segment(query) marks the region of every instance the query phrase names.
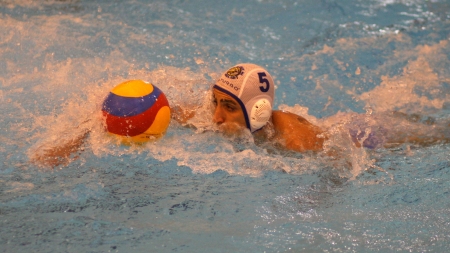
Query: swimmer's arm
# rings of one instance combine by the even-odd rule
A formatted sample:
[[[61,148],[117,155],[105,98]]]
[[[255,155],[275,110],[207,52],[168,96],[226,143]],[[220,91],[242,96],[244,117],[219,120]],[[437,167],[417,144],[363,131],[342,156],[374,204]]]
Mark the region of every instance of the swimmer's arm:
[[[57,143],[43,144],[37,147],[30,157],[30,161],[35,164],[40,166],[47,167],[55,167],[61,165],[67,165],[71,161],[76,158],[72,154],[78,151],[80,151],[83,144],[90,131],[87,127],[86,129],[81,130],[80,134],[70,139],[59,138],[63,141],[61,143]],[[80,127],[91,120],[86,120],[80,124],[77,128],[82,128]]]
[[[275,139],[287,149],[299,152],[312,151],[319,151],[323,149],[323,143],[326,138],[321,136],[322,132],[320,128],[312,124],[302,117],[298,115],[292,113],[280,111],[273,111],[272,116],[272,121],[276,134]]]
[[[85,132],[84,134],[73,139],[69,140],[61,145],[53,147],[48,148],[42,147],[35,153],[31,157],[30,161],[40,166],[49,167],[55,167],[59,165],[67,165],[71,160],[71,155],[76,152],[80,150],[80,148],[84,142],[89,132]]]
[[[69,140],[61,145],[53,147],[47,148],[42,147],[37,153],[33,154],[30,160],[34,163],[41,166],[48,167],[55,167],[61,165],[67,165],[71,160],[71,155],[76,152],[80,150],[80,148],[84,142],[89,132],[85,132],[84,134],[73,139]]]
[[[413,144],[421,146],[428,146],[437,144],[442,143],[450,143],[450,138],[449,136],[445,136],[445,134],[438,134],[433,136],[421,135],[413,135],[409,136],[405,135],[398,135],[394,137],[390,137],[390,139],[388,139],[384,145],[385,148],[390,148],[397,147],[401,145],[406,143]],[[449,130],[446,131],[450,131],[450,128]]]
[[[439,143],[450,143],[450,121],[439,122],[435,119],[431,117],[425,116],[418,114],[408,114],[396,111],[394,111],[392,115],[395,119],[405,120],[407,126],[409,122],[413,127],[409,127],[407,131],[392,130],[388,137],[384,146],[386,148],[390,148],[399,146],[405,143],[408,143],[423,146],[433,145]]]

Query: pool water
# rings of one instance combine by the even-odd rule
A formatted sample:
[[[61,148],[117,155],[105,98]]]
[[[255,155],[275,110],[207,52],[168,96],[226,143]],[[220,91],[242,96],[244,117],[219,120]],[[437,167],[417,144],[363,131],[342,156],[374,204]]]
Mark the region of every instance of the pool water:
[[[0,165],[0,244],[3,252],[447,252],[450,241],[450,59],[450,1],[401,0],[279,1],[262,0],[240,1],[161,1],[7,0],[0,2]],[[324,152],[302,154],[278,150],[268,143],[256,146],[251,135],[228,137],[215,132],[210,116],[210,86],[222,71],[239,62],[252,62],[267,68],[276,81],[275,108],[294,112],[326,130],[329,137]],[[164,138],[139,146],[120,146],[102,129],[101,104],[111,88],[128,79],[141,79],[152,83],[164,91],[171,104],[197,110],[188,127],[172,122]],[[84,134],[89,131],[80,149],[55,168],[30,161],[46,151]],[[391,141],[412,136],[427,140],[422,144],[412,141],[388,146]],[[374,148],[358,148],[350,141],[353,134],[365,145]]]

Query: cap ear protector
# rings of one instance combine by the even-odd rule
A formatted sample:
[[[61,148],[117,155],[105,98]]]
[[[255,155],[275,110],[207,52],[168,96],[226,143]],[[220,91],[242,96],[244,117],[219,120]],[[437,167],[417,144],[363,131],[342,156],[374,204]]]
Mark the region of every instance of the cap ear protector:
[[[251,108],[250,116],[249,118],[251,129],[253,129],[257,130],[261,128],[267,123],[271,116],[272,112],[272,107],[271,103],[268,99],[264,98],[260,98],[262,99],[255,99],[248,104],[254,104]]]

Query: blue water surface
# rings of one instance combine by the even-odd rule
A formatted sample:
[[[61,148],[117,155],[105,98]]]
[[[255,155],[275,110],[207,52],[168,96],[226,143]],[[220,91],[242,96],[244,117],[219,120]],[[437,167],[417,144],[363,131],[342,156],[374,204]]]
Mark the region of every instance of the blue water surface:
[[[165,0],[93,1],[76,0],[56,1],[6,1],[0,1],[0,244],[4,252],[447,252],[450,241],[450,145],[449,115],[450,109],[450,2],[445,0],[322,0],[280,1],[260,0],[238,1]],[[275,107],[295,112],[329,131],[326,152],[300,154],[280,151],[269,144],[256,146],[251,138],[230,138],[211,131],[207,113],[209,87],[223,70],[240,62],[252,62],[266,67],[276,80]],[[171,104],[194,108],[199,113],[189,128],[173,122],[163,138],[140,147],[118,145],[102,131],[99,116],[102,102],[112,87],[128,79],[141,79],[151,82],[165,92]],[[82,146],[64,163],[53,168],[31,160],[38,155],[82,134],[89,131]],[[395,145],[382,145],[389,140],[404,136],[418,136],[428,140],[419,144],[413,140]],[[374,149],[354,147],[349,132],[361,139],[370,136]]]

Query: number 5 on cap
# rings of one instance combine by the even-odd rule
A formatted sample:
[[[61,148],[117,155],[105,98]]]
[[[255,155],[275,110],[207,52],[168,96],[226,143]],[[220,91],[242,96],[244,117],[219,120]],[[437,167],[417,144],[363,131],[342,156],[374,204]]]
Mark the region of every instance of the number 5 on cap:
[[[264,86],[260,86],[260,90],[263,92],[267,92],[268,91],[270,87],[270,83],[269,82],[265,77],[266,77],[266,73],[264,72],[259,72],[258,74],[260,83],[262,84],[266,84],[264,88]]]

